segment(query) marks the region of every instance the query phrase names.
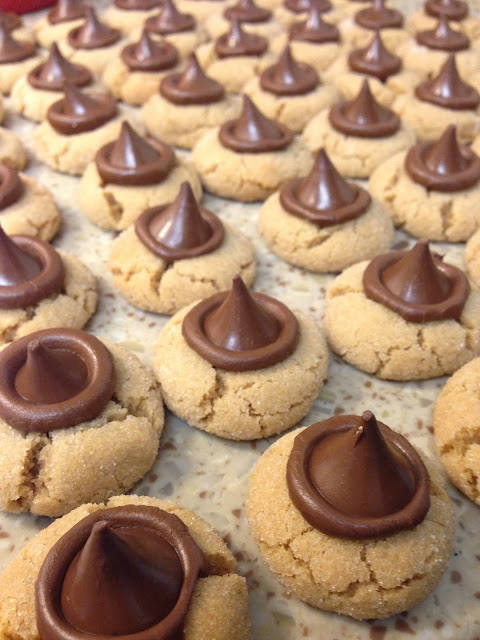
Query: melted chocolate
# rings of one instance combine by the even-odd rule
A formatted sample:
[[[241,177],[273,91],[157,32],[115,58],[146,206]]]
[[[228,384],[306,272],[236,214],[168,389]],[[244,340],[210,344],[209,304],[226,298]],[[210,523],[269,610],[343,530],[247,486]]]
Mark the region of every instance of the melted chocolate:
[[[183,71],[179,73],[173,73],[163,78],[160,84],[160,93],[169,101],[175,104],[182,105],[209,104],[217,102],[224,98],[225,92],[221,84],[206,75],[198,62],[197,58],[194,53],[191,53]]]
[[[372,5],[359,11],[355,16],[355,22],[362,27],[367,29],[374,30],[389,28],[401,28],[403,25],[403,15],[397,10],[385,7],[385,3],[384,0],[373,0]]]
[[[367,297],[391,309],[410,322],[422,323],[440,320],[459,319],[470,291],[468,281],[465,275],[460,269],[445,263],[431,255],[427,240],[419,240],[411,251],[399,251],[377,256],[368,264],[363,277],[363,285]]]
[[[449,125],[438,141],[420,142],[409,150],[405,160],[405,168],[413,180],[431,190],[446,192],[460,191],[475,186],[480,180],[480,158],[468,145],[459,145],[456,138],[456,125]]]
[[[5,64],[19,62],[23,60],[34,56],[36,51],[36,46],[34,43],[26,41],[21,41],[14,39],[4,22],[0,21],[0,64]]]
[[[464,19],[469,14],[468,3],[463,0],[426,0],[425,5],[425,13],[434,17],[439,17],[444,16],[451,20],[459,21]]]
[[[199,577],[206,569],[206,559],[184,523],[176,516],[152,506],[125,505],[126,506],[95,511],[75,525],[53,546],[43,562],[35,588],[37,623],[41,637],[45,640],[83,639],[87,636],[132,636],[137,634],[145,640],[180,640],[195,586]]]
[[[195,19],[192,15],[179,12],[173,0],[164,0],[163,7],[158,15],[148,18],[145,23],[145,28],[149,31],[161,35],[165,35],[187,31],[191,31],[195,29],[196,25]]]
[[[115,371],[112,356],[106,347],[95,337],[79,330],[59,328],[38,331],[13,342],[0,353],[0,416],[12,427],[25,433],[37,432],[46,433],[54,430],[68,428],[97,417],[112,397],[115,386]]]
[[[85,4],[80,0],[58,0],[56,4],[48,13],[48,20],[50,24],[55,24],[77,20],[85,17]]]
[[[276,64],[265,69],[260,76],[260,85],[262,89],[276,95],[287,96],[303,95],[312,91],[318,86],[319,82],[318,75],[314,68],[307,64],[298,62],[292,57],[290,46],[287,45]]]
[[[71,46],[76,49],[84,49],[88,50],[107,47],[111,46],[120,40],[121,36],[120,30],[111,28],[99,20],[93,8],[86,6],[85,11],[86,18],[84,24],[72,30],[68,34],[68,41]]]
[[[432,79],[424,82],[415,88],[415,94],[419,99],[436,105],[442,107],[457,110],[476,109],[480,103],[480,97],[477,91],[470,85],[462,81],[457,69],[454,54],[450,54],[437,75]]]
[[[268,49],[268,41],[264,37],[251,33],[247,33],[242,29],[241,24],[237,19],[232,19],[229,31],[218,38],[215,43],[215,51],[219,58],[224,58],[238,56],[261,56]]]
[[[71,135],[91,131],[101,126],[117,115],[117,108],[115,99],[107,93],[84,93],[74,86],[66,83],[64,89],[64,97],[50,106],[47,113],[47,119],[54,129],[64,135]]]
[[[24,193],[24,186],[17,171],[6,164],[0,163],[0,211],[1,211],[18,201]]]
[[[151,39],[146,29],[144,29],[141,37],[138,42],[130,44],[123,48],[121,55],[122,60],[128,67],[131,71],[145,71],[145,72],[166,70],[175,66],[179,60],[178,52],[174,45],[164,40],[158,41]]]
[[[220,127],[219,138],[224,146],[240,153],[258,153],[283,150],[292,142],[294,136],[292,131],[285,126],[268,118],[261,113],[248,96],[244,94],[242,111],[238,119],[229,121]]]
[[[0,309],[16,309],[30,307],[44,299],[61,292],[63,288],[65,274],[62,260],[56,251],[47,243],[35,237],[20,235],[7,236],[0,226]]]
[[[327,0],[284,0],[284,7],[290,11],[294,13],[303,13],[308,12],[311,8],[314,2],[317,6],[319,12],[324,13],[329,12],[332,8],[332,4]]]
[[[163,0],[114,0],[114,5],[118,8],[127,11],[148,11],[154,8],[162,6]]]
[[[329,120],[332,126],[341,133],[358,137],[377,138],[393,135],[397,132],[401,124],[400,119],[393,111],[381,105],[376,101],[369,88],[368,80],[365,79],[357,96],[353,100],[340,102],[332,106],[329,113]]]
[[[348,57],[348,62],[350,67],[353,71],[375,77],[382,82],[386,82],[387,78],[399,72],[402,66],[401,58],[389,52],[384,45],[381,36],[381,32],[377,30],[371,42],[367,47],[355,50],[350,53]]]
[[[104,182],[132,186],[140,186],[160,183],[172,169],[175,159],[174,152],[170,146],[153,138],[145,139],[138,135],[128,122],[124,121],[119,136],[116,140],[101,147],[96,153],[95,160],[98,171]]]
[[[66,59],[61,53],[56,43],[52,43],[48,57],[44,62],[33,69],[28,75],[28,81],[33,87],[41,90],[54,91],[62,91],[66,82],[79,87],[82,87],[92,82],[92,74],[85,66],[78,64],[73,64]]]
[[[226,9],[223,13],[224,17],[228,20],[237,19],[239,22],[252,23],[256,24],[266,22],[270,20],[272,16],[272,12],[268,9],[262,8],[256,5],[253,0],[239,0],[236,4]]]
[[[169,264],[177,260],[190,258],[210,253],[219,247],[223,241],[224,233],[223,225],[218,217],[208,210],[199,207],[189,183],[184,181],[175,200],[171,203],[149,209],[142,213],[135,223],[135,232],[142,243],[153,253]]]
[[[355,184],[347,182],[338,172],[323,149],[318,150],[314,166],[306,178],[289,181],[280,189],[280,201],[284,209],[296,216],[306,219],[320,227],[324,227],[344,223],[360,216],[366,211],[371,202],[371,198],[367,191]]]
[[[306,20],[292,24],[289,30],[289,41],[303,41],[315,43],[336,42],[340,42],[340,32],[336,26],[324,21],[322,15],[322,11],[316,2],[312,2],[311,7],[307,15]]]
[[[287,483],[292,502],[308,522],[317,529],[327,534],[340,537],[358,539],[389,535],[418,525],[423,521],[429,509],[429,476],[420,456],[405,438],[385,425],[377,422],[371,411],[365,411],[361,417],[349,415],[334,417],[308,427],[296,436],[287,464]]]
[[[290,310],[280,302],[264,294],[250,293],[239,276],[235,276],[231,291],[218,293],[200,302],[189,311],[183,320],[182,333],[188,345],[214,366],[225,370],[236,371],[256,370],[272,366],[286,359],[296,349],[299,333],[298,322]]]
[[[416,40],[418,44],[428,47],[429,49],[454,52],[468,49],[470,46],[469,38],[462,32],[451,28],[447,17],[441,17],[437,25],[434,29],[421,31],[416,36]]]

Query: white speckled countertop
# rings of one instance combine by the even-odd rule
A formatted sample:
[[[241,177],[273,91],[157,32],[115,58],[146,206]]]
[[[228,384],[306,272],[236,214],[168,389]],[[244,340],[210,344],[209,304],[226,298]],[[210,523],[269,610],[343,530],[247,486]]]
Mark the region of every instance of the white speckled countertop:
[[[287,640],[301,638],[329,640],[394,640],[416,636],[422,640],[480,640],[480,509],[449,485],[449,493],[454,503],[456,524],[455,548],[450,565],[435,592],[420,605],[407,613],[374,623],[357,621],[316,610],[290,597],[263,565],[249,531],[244,508],[249,474],[259,456],[274,440],[240,443],[225,441],[190,427],[169,413],[155,466],[133,491],[138,494],[170,498],[197,512],[221,532],[238,558],[238,571],[247,577],[250,593],[250,606],[253,623],[253,637],[257,640]],[[105,266],[113,234],[98,229],[85,220],[75,204],[75,193],[80,179],[55,173],[35,160],[31,145],[33,124],[13,115],[7,102],[6,126],[18,133],[29,150],[30,158],[26,173],[37,178],[53,192],[63,218],[61,233],[55,238],[54,245],[76,254],[89,266],[99,279],[101,292],[99,310],[86,329],[100,336],[108,337],[132,349],[146,365],[150,364],[152,344],[168,318],[143,312],[130,306],[113,288]],[[366,409],[372,409],[378,418],[406,436],[423,451],[436,458],[431,426],[433,403],[445,380],[409,383],[384,382],[356,370],[331,355],[328,381],[310,413],[301,423],[308,424],[342,412],[360,414]],[[205,205],[248,235],[255,244],[259,266],[254,289],[279,298],[321,323],[324,309],[324,292],[333,277],[311,274],[288,265],[268,252],[256,229],[257,204],[247,205],[206,196]],[[46,518],[1,513],[0,518],[0,571],[34,533],[51,522]],[[463,245],[453,246],[435,244],[435,249],[462,265]],[[397,232],[395,242],[403,242],[408,236]]]

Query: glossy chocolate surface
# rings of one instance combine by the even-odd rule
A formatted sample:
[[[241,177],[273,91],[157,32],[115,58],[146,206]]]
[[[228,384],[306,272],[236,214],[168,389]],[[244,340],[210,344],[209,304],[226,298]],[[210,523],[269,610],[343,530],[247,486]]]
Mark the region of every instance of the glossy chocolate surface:
[[[6,25],[7,30],[12,31],[22,26],[22,21],[16,13],[0,10],[0,24]]]
[[[11,34],[7,26],[0,20],[0,64],[5,64],[19,62],[23,60],[34,56],[36,52],[36,45],[32,42],[21,40],[16,40]]]
[[[331,24],[323,20],[322,11],[318,4],[313,1],[308,12],[306,20],[292,24],[289,30],[289,40],[310,42],[315,43],[336,42],[340,42],[340,33],[336,25]]]
[[[142,243],[153,253],[169,264],[177,260],[192,258],[210,253],[220,246],[224,237],[223,225],[220,219],[210,211],[199,207],[189,183],[183,182],[177,196],[173,202],[146,210],[137,220],[135,224],[135,232]]]
[[[405,159],[405,168],[412,179],[430,190],[449,192],[460,191],[475,186],[480,180],[480,157],[468,146],[459,144],[456,137],[456,125],[449,125],[442,135],[439,140],[420,142],[410,149]]]
[[[294,13],[303,13],[308,12],[311,8],[314,2],[317,6],[318,10],[323,13],[326,13],[332,9],[332,4],[327,0],[284,0],[283,4],[285,8]]]
[[[114,141],[105,145],[98,150],[95,157],[96,166],[101,177],[105,183],[109,183],[132,186],[140,186],[160,183],[172,169],[175,159],[175,154],[170,146],[154,138],[146,139],[137,134],[128,122],[124,121],[118,138]]]
[[[433,79],[425,81],[415,88],[415,93],[416,97],[423,101],[429,102],[438,106],[455,110],[476,109],[480,103],[480,97],[475,88],[462,80],[457,69],[454,54],[450,54],[438,73]]]
[[[59,293],[63,290],[65,273],[63,263],[58,253],[47,243],[33,236],[21,235],[7,236],[0,226],[0,309],[18,309],[30,307],[44,299]]]
[[[248,96],[244,94],[242,111],[238,119],[229,121],[220,127],[219,138],[224,146],[240,153],[259,153],[284,150],[291,143],[294,137],[293,132],[284,125],[268,118],[260,112]]]
[[[55,130],[64,135],[73,135],[91,131],[101,126],[116,116],[117,112],[116,100],[111,95],[104,93],[84,93],[74,86],[66,83],[64,89],[64,97],[50,106],[47,113],[47,119]]]
[[[389,77],[399,72],[402,66],[402,59],[393,54],[385,48],[381,36],[381,31],[377,30],[374,35],[369,45],[364,48],[353,50],[348,56],[348,62],[350,67],[353,71],[375,77],[383,83]]]
[[[164,0],[162,9],[158,15],[148,18],[145,22],[145,28],[149,31],[161,35],[165,35],[187,31],[191,31],[195,29],[196,25],[195,19],[191,14],[181,13],[172,0]]]
[[[229,30],[224,34],[218,37],[215,43],[215,51],[219,58],[224,58],[238,56],[261,56],[268,49],[268,43],[267,39],[256,34],[246,32],[242,29],[241,24],[238,20],[233,19]]]
[[[120,30],[112,28],[99,20],[94,9],[86,5],[85,10],[86,19],[84,23],[80,26],[74,29],[68,33],[68,41],[71,46],[76,49],[87,49],[87,50],[107,47],[112,45],[119,41],[121,37]]]
[[[321,227],[341,224],[358,217],[366,211],[371,202],[371,198],[367,191],[355,184],[347,182],[340,174],[334,166],[323,148],[317,152],[315,163],[309,175],[303,179],[295,179],[284,184],[280,191],[280,201],[285,210],[294,215],[305,219]]]
[[[387,137],[396,133],[400,127],[401,122],[399,117],[391,110],[381,105],[376,101],[369,88],[368,80],[365,79],[358,94],[353,100],[343,101],[332,106],[329,113],[330,124],[338,131],[344,134],[358,137],[371,138]]]
[[[451,28],[447,17],[440,17],[439,21],[434,29],[421,31],[416,36],[416,40],[418,44],[422,45],[434,50],[449,51],[454,52],[468,49],[470,46],[470,39],[462,32]]]
[[[260,76],[260,85],[263,90],[281,96],[288,96],[303,95],[312,91],[318,86],[319,82],[318,74],[314,68],[307,64],[298,62],[294,59],[289,45],[287,45],[281,54],[276,64],[265,69]]]
[[[367,29],[376,30],[387,28],[401,28],[403,25],[403,15],[395,9],[385,7],[385,0],[373,0],[371,6],[363,9],[356,13],[354,20],[360,26]]]
[[[3,163],[0,163],[0,211],[1,211],[18,201],[21,197],[24,191],[24,185],[18,173],[18,171]]]
[[[427,240],[420,240],[410,251],[397,251],[375,257],[369,264],[364,272],[363,283],[366,296],[399,314],[407,321],[419,323],[460,318],[470,291],[468,281],[463,271],[444,262],[439,258],[431,254]]]
[[[352,415],[336,416],[308,427],[296,436],[287,464],[287,484],[292,502],[308,522],[323,533],[344,538],[358,539],[389,535],[414,527],[422,522],[429,510],[429,476],[420,456],[405,438],[382,423],[378,423],[371,411],[365,411],[361,417]]]
[[[178,51],[174,45],[164,40],[153,40],[149,35],[148,31],[144,29],[139,41],[127,45],[122,49],[121,58],[131,71],[141,71],[145,72],[166,70],[175,66],[179,59]]]
[[[207,76],[201,67],[194,53],[191,53],[188,58],[183,72],[169,74],[163,78],[160,84],[160,93],[169,101],[175,104],[180,105],[211,104],[223,100],[225,93],[224,89],[220,83]]]
[[[239,22],[252,23],[261,23],[266,22],[271,19],[272,13],[270,10],[257,6],[253,0],[239,0],[236,4],[228,8],[224,11],[224,15],[227,20],[237,19]]]
[[[48,13],[48,20],[50,24],[55,24],[77,20],[85,17],[85,4],[80,0],[58,0],[56,4]]]
[[[45,558],[35,586],[37,625],[43,640],[86,640],[95,636],[131,636],[147,640],[182,640],[186,617],[198,578],[206,569],[206,559],[181,519],[156,507],[128,505],[95,511],[75,525],[54,545]]]
[[[0,352],[0,416],[12,427],[25,433],[37,432],[46,433],[54,430],[68,428],[97,417],[112,397],[115,386],[115,371],[112,356],[106,347],[96,337],[79,330],[59,328],[38,331],[17,340]]]
[[[128,11],[146,11],[162,6],[163,0],[114,0],[114,4],[117,8]]]
[[[54,91],[62,91],[66,82],[74,85],[78,87],[82,87],[92,82],[92,75],[88,68],[82,65],[69,62],[61,53],[56,43],[52,43],[48,57],[44,62],[33,69],[28,75],[28,81],[33,87],[41,90]]]
[[[298,322],[290,310],[280,302],[263,294],[249,292],[239,275],[235,276],[231,291],[218,293],[200,302],[189,311],[183,320],[182,333],[189,346],[215,367],[231,371],[246,371],[266,368],[285,360],[295,349],[299,335]]]
[[[425,12],[429,15],[436,17],[444,16],[451,20],[460,21],[469,15],[468,3],[463,0],[426,0],[425,5]]]

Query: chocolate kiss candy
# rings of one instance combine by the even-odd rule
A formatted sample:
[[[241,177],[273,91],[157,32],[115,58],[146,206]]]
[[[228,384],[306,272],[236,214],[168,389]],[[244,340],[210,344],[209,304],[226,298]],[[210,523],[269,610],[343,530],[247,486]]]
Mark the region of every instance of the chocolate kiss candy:
[[[316,0],[312,0],[311,6],[305,21],[295,23],[290,27],[289,36],[289,40],[298,40],[318,43],[327,42],[338,42],[340,39],[340,34],[338,29],[335,25],[328,23],[323,20],[321,8]]]
[[[161,5],[163,0],[114,0],[115,6],[121,9],[129,11],[146,11]]]
[[[86,94],[70,83],[64,83],[64,98],[52,104],[47,113],[48,120],[55,129],[65,135],[72,135],[95,129],[114,117],[117,113],[116,102],[110,94],[94,93]]]
[[[449,125],[439,140],[433,143],[430,148],[424,155],[424,161],[426,166],[432,171],[439,174],[444,175],[455,173],[467,168],[470,164],[468,159],[462,154],[456,138],[456,128],[453,124]]]
[[[85,388],[87,383],[87,369],[85,363],[77,354],[65,349],[52,349],[43,344],[38,340],[34,340],[29,343],[26,362],[19,370],[15,379],[15,388],[21,397],[32,403],[41,404],[52,404],[62,402],[75,396]]]
[[[208,104],[219,101],[223,98],[225,92],[221,84],[206,75],[198,62],[197,58],[193,52],[188,57],[184,71],[180,73],[173,73],[162,79],[160,86],[160,92],[166,99],[176,104],[184,105],[195,104]]]
[[[98,101],[90,94],[85,93],[77,89],[69,83],[67,83],[64,88],[65,100],[63,109],[63,113],[68,116],[79,116],[88,115],[89,112],[93,112],[97,110],[99,106]]]
[[[462,81],[457,69],[454,54],[450,54],[436,77],[419,85],[415,90],[416,96],[421,100],[430,102],[437,105],[452,109],[476,109],[480,101],[480,97],[477,91],[470,85]]]
[[[309,473],[313,484],[319,492],[332,506],[349,515],[363,517],[381,517],[395,513],[409,503],[415,491],[414,475],[408,461],[400,451],[388,444],[381,432],[372,411],[364,411],[359,427],[323,439],[312,451],[309,464]]]
[[[24,184],[20,178],[18,172],[10,166],[0,162],[0,211],[6,208],[20,199],[24,191]]]
[[[119,30],[111,28],[99,20],[95,11],[92,7],[85,6],[85,14],[86,18],[83,25],[72,30],[68,35],[68,41],[74,48],[87,49],[106,47],[115,43],[120,39],[121,35]]]
[[[463,33],[457,30],[452,29],[447,18],[444,16],[439,18],[437,26],[432,30],[425,30],[418,33],[416,39],[418,43],[431,49],[447,51],[458,51],[468,49],[470,44],[469,38]]]
[[[399,11],[385,7],[385,3],[384,0],[373,0],[372,6],[366,8],[359,11],[355,16],[355,22],[366,29],[401,28],[403,24],[403,16]]]
[[[242,29],[240,21],[234,17],[231,21],[231,25],[229,30],[218,38],[215,43],[215,51],[220,58],[235,56],[260,56],[265,52],[268,46],[268,41],[264,38],[255,34],[246,32]]]
[[[357,49],[351,52],[348,57],[349,66],[354,71],[376,77],[383,82],[390,76],[398,72],[402,66],[402,62],[400,58],[390,53],[384,46],[381,36],[381,32],[377,30],[370,44],[366,47],[361,49]]]
[[[301,13],[308,12],[311,8],[312,4],[312,0],[284,0],[284,6],[290,11],[296,13]],[[329,12],[333,8],[329,0],[313,0],[317,6],[318,10],[323,13]]]
[[[283,51],[277,63],[263,71],[260,78],[260,84],[263,89],[277,95],[301,95],[312,91],[318,84],[318,76],[314,68],[306,64],[299,63],[292,57],[290,46],[287,45]]]
[[[184,576],[182,566],[175,549],[166,541],[149,529],[115,528],[101,520],[94,524],[86,544],[73,560],[66,573],[61,590],[62,614],[74,628],[84,633],[110,636],[135,634],[154,626],[168,615],[176,603],[181,589]]]
[[[0,10],[0,23],[5,25],[9,31],[12,31],[23,25],[22,24],[22,21],[16,13],[4,11],[5,10]]]
[[[0,21],[0,63],[18,62],[25,59],[33,56],[35,52],[35,44],[27,41],[17,41],[11,34],[6,24],[2,21]]]
[[[178,61],[178,53],[174,45],[164,40],[160,41],[153,40],[149,35],[148,31],[144,29],[138,42],[127,45],[122,49],[121,56],[122,60],[131,70],[146,71],[154,71],[168,69],[174,66]]]
[[[13,286],[27,281],[33,279],[41,273],[42,269],[40,265],[28,252],[23,250],[4,232],[0,225],[0,287],[5,286]]]
[[[232,351],[243,351],[261,348],[274,342],[278,337],[280,330],[279,322],[255,301],[240,277],[236,276],[233,280],[232,288],[225,300],[218,308],[207,316],[204,323],[204,328],[207,338],[216,345]]]
[[[425,3],[425,9],[426,13],[434,17],[445,16],[449,19],[454,20],[461,20],[467,16],[469,11],[468,7],[468,3],[461,0],[427,0]]]
[[[240,22],[253,23],[259,23],[268,21],[271,17],[272,14],[270,10],[258,7],[253,0],[239,0],[236,4],[228,8],[224,12],[224,16],[229,20],[236,17]]]
[[[47,90],[54,90],[59,91],[63,90],[65,82],[69,82],[77,86],[83,86],[89,83],[92,78],[90,71],[85,67],[81,65],[71,63],[62,55],[56,43],[52,43],[48,57],[41,65],[31,71],[28,76],[29,83],[36,88]]]
[[[48,12],[48,21],[52,24],[71,21],[85,17],[85,7],[84,3],[78,0],[58,0],[55,6]]]
[[[163,35],[180,32],[193,30],[195,27],[195,20],[192,15],[179,12],[173,0],[164,0],[163,6],[158,16],[153,16],[147,19],[145,26],[148,30]]]

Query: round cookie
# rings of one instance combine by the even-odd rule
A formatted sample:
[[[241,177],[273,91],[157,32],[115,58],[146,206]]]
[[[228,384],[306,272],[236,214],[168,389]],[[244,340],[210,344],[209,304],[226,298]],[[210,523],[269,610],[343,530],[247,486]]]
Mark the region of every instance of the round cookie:
[[[470,279],[479,290],[480,288],[480,231],[477,230],[467,242],[465,250],[465,255],[466,271]]]
[[[399,45],[410,38],[408,32],[404,28],[404,19],[401,12],[390,7],[385,6],[384,0],[376,0],[369,6],[363,7],[359,7],[357,12],[353,15],[348,17],[339,24],[340,31],[345,41],[356,47],[362,47],[367,45],[374,31],[381,30],[382,38],[388,49],[396,52]]]
[[[48,49],[54,42],[58,42],[66,38],[71,30],[81,26],[85,18],[84,6],[82,2],[77,2],[70,0],[58,0],[53,8],[49,10],[47,14],[43,16],[35,22],[33,29],[36,40],[43,48]]]
[[[156,507],[176,516],[188,527],[188,531],[202,551],[206,560],[206,572],[197,581],[185,624],[185,637],[194,640],[205,638],[212,640],[247,640],[250,636],[250,623],[247,605],[247,590],[245,579],[233,573],[236,566],[235,558],[219,534],[202,518],[190,511],[170,501],[147,497],[127,495],[110,498],[105,505],[91,504],[83,505],[56,521],[30,541],[6,569],[0,579],[0,588],[5,595],[0,604],[0,633],[7,637],[13,634],[20,640],[39,640],[40,636],[36,625],[35,606],[35,583],[45,557],[54,544],[76,524],[89,515],[104,509],[135,505],[143,507]]]
[[[13,86],[17,80],[28,73],[41,62],[41,58],[36,53],[36,49],[35,45],[28,41],[22,40],[17,41],[9,31],[4,23],[0,21],[0,93],[6,95],[10,94]]]
[[[172,255],[173,261],[169,262],[166,256],[157,255],[146,246],[135,228],[131,227],[114,240],[108,262],[108,268],[112,274],[114,286],[133,304],[142,309],[158,313],[173,314],[185,306],[229,288],[232,278],[239,274],[247,286],[252,285],[256,266],[253,247],[249,239],[236,229],[222,221],[223,236],[220,245],[206,253],[191,257],[188,254],[194,238],[202,233],[202,215],[189,184],[185,182],[174,202],[157,208],[158,216],[163,215],[176,230],[173,239],[173,251],[185,249],[186,256],[178,259]],[[146,212],[148,217],[143,228],[150,229],[154,219],[150,212]],[[178,243],[177,235],[180,227],[185,238],[184,243]],[[163,246],[169,247],[160,230]],[[215,233],[210,226],[210,234]],[[151,235],[152,239],[159,237]]]
[[[356,540],[326,534],[309,524],[293,504],[287,485],[286,468],[295,438],[306,430],[302,428],[283,436],[262,455],[250,476],[247,515],[251,529],[263,559],[276,577],[292,595],[314,606],[358,619],[382,618],[407,610],[422,600],[434,589],[447,565],[451,553],[454,528],[453,511],[441,476],[434,465],[424,458],[430,479],[430,507],[424,520],[414,528],[387,535]]]
[[[127,2],[121,3],[114,3],[106,8],[101,17],[104,23],[113,28],[121,30],[124,35],[128,35],[134,30],[142,27],[148,18],[157,14],[162,4],[161,0],[152,0],[149,2],[142,2],[145,8],[126,7]]]
[[[213,13],[217,13],[223,11],[228,6],[234,2],[234,0],[177,0],[177,6],[180,11],[184,13],[193,15],[196,21],[201,24],[205,22]]]
[[[439,456],[453,484],[461,491],[480,506],[480,448],[478,437],[480,431],[479,416],[480,397],[478,391],[480,379],[480,358],[475,358],[460,369],[449,379],[436,400],[433,412],[433,418],[434,436]]]
[[[270,10],[259,6],[252,0],[239,0],[221,12],[217,11],[212,14],[205,22],[205,27],[210,39],[214,40],[230,28],[230,21],[234,18],[239,19],[248,32],[267,38],[269,40],[273,38],[283,30],[283,25],[275,17]]]
[[[27,163],[27,153],[25,148],[19,138],[12,132],[4,128],[0,127],[0,162],[8,165],[18,170],[23,169]]]
[[[480,335],[480,293],[470,292],[458,320],[450,319],[421,322],[413,322],[405,319],[398,313],[366,296],[363,281],[363,274],[368,266],[368,262],[361,262],[347,269],[333,281],[326,294],[325,326],[330,347],[350,364],[379,378],[393,380],[409,380],[426,379],[451,374],[479,353]],[[425,258],[424,245],[420,252],[420,264]],[[430,270],[424,268],[415,272],[424,274]]]
[[[311,408],[327,375],[328,354],[322,333],[314,322],[307,317],[296,314],[299,327],[299,339],[294,351],[282,361],[262,369],[241,371],[230,371],[214,366],[191,347],[182,334],[182,324],[185,317],[195,305],[190,305],[176,314],[169,320],[160,334],[155,346],[152,368],[162,387],[166,404],[178,416],[193,426],[224,438],[235,440],[247,440],[267,437],[285,430],[297,423]],[[237,279],[234,286],[239,287]]]
[[[132,224],[145,209],[174,200],[183,181],[188,181],[192,186],[195,196],[200,199],[202,192],[199,178],[192,166],[176,157],[172,149],[159,140],[142,138],[124,121],[118,138],[113,142],[100,148],[97,153],[95,161],[88,164],[82,177],[77,194],[77,201],[81,210],[91,222],[107,230],[123,230]],[[142,170],[151,171],[149,179],[142,180]],[[137,165],[133,167],[129,157],[133,150]],[[106,175],[105,170],[111,171],[111,176]],[[133,178],[136,174],[138,179]],[[147,159],[142,163],[143,158]]]
[[[258,218],[259,231],[271,251],[290,263],[314,272],[337,272],[358,261],[372,257],[390,248],[393,238],[393,226],[389,215],[377,201],[372,201],[364,191],[342,179],[322,149],[317,156],[315,166],[305,180],[287,184],[278,192],[269,197],[261,207]],[[281,200],[284,194],[290,195],[301,211],[296,214],[288,210]],[[349,206],[359,207],[346,221],[338,218]],[[318,209],[314,204],[316,194],[322,194]],[[303,196],[303,200],[298,198],[299,190]],[[323,224],[323,217],[331,219]]]
[[[424,9],[419,9],[407,15],[405,26],[408,31],[413,35],[420,31],[434,28],[438,21],[438,16],[432,16],[427,14]],[[454,25],[456,26],[470,38],[474,41],[480,37],[480,20],[478,16],[468,15],[466,17],[460,20],[455,20]]]

